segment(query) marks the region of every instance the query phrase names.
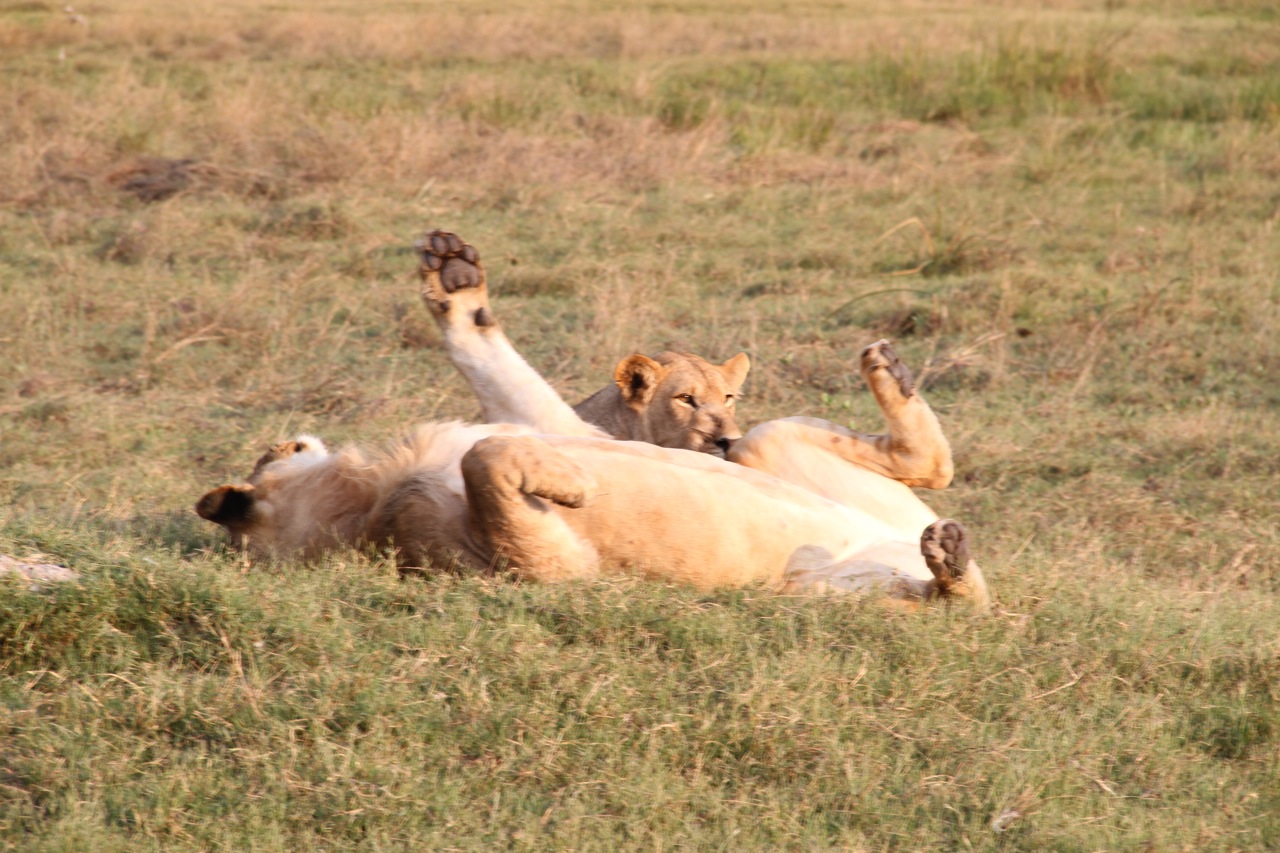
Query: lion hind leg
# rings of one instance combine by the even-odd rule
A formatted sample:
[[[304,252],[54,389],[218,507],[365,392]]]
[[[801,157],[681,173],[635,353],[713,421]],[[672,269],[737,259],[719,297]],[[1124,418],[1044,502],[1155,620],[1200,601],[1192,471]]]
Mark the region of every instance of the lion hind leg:
[[[771,421],[753,427],[744,437],[732,445],[728,454],[730,461],[761,471],[866,514],[896,531],[903,541],[914,542],[921,528],[938,517],[903,483],[884,473],[873,464],[876,451],[872,446],[860,441],[847,429],[823,420],[798,417]],[[920,558],[917,550],[913,558],[918,562]]]
[[[600,560],[593,546],[574,531],[555,508],[581,508],[596,491],[596,483],[581,467],[537,438],[522,436],[495,436],[480,441],[463,456],[461,464],[469,508],[468,525],[473,537],[495,562],[503,561],[522,579],[547,582],[596,576]]]
[[[925,561],[936,580],[936,594],[942,597],[961,597],[969,599],[976,607],[984,610],[990,607],[990,597],[985,578],[978,564],[971,558],[967,531],[960,523],[950,519],[939,519],[926,527],[921,535],[920,548]]]
[[[820,593],[862,593],[883,592],[890,600],[919,603],[935,596],[936,582],[922,561],[920,551],[913,543],[904,541],[881,541],[850,555],[838,559],[818,551],[809,556],[803,548],[795,554],[788,569],[783,590],[794,592],[802,591]]]
[[[906,541],[882,541],[841,559],[805,559],[808,555],[798,552],[786,576],[783,591],[840,592],[882,592],[892,601],[916,604],[936,599],[965,599],[981,612],[990,608],[990,597],[983,573],[970,555],[968,533],[962,525],[952,519],[940,519],[925,527],[918,546]]]

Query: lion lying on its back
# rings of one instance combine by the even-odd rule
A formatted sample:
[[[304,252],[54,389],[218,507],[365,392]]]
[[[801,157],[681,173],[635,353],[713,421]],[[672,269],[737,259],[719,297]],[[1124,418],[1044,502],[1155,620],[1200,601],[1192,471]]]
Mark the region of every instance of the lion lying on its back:
[[[939,520],[910,536],[860,511],[837,504],[765,474],[706,455],[608,439],[534,435],[514,425],[427,424],[383,454],[370,455],[350,447],[330,454],[319,440],[307,436],[275,447],[260,461],[246,483],[213,489],[197,503],[197,513],[223,527],[257,554],[313,556],[339,546],[393,547],[402,568],[455,567],[486,572],[503,565],[525,580],[554,581],[624,573],[707,588],[761,584],[778,589],[821,588],[857,590],[881,588],[896,597],[919,601],[941,595],[987,600],[981,573],[968,557],[963,531],[955,522]]]
[[[623,572],[706,587],[760,583],[779,589],[883,589],[895,597],[914,600],[961,595],[984,607],[988,599],[982,572],[969,557],[965,531],[956,521],[938,519],[903,483],[943,485],[950,479],[950,454],[935,417],[913,388],[909,373],[884,341],[865,348],[860,366],[891,427],[887,435],[864,435],[808,418],[765,423],[729,447],[730,463],[705,454],[608,439],[599,428],[583,421],[512,348],[493,318],[477,253],[453,235],[436,233],[421,244],[427,301],[443,330],[450,357],[471,383],[492,425],[432,424],[382,454],[371,456],[351,448],[330,454],[319,440],[305,436],[275,447],[258,462],[246,483],[213,489],[197,503],[198,514],[227,528],[235,542],[259,553],[314,555],[332,547],[392,547],[405,570],[455,566],[484,572],[504,564],[523,579],[551,581]],[[718,368],[735,391],[747,366],[743,355]],[[646,379],[650,402],[665,386]]]

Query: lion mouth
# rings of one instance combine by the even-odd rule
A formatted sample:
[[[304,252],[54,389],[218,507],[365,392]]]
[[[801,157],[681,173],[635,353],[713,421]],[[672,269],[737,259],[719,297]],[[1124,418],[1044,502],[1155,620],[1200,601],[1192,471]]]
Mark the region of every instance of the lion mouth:
[[[721,459],[726,459],[727,445],[721,445],[721,439],[711,434],[698,430],[694,430],[695,440],[691,442],[688,449],[714,456]]]

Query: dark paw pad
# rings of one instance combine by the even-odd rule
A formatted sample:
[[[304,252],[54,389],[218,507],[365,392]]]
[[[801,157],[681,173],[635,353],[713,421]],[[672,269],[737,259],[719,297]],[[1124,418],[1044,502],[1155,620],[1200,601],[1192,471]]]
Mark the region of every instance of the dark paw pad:
[[[911,397],[915,391],[914,378],[910,369],[907,365],[897,358],[895,353],[893,362],[887,368],[891,376],[893,376],[898,383],[901,391],[904,397]]]
[[[911,397],[915,390],[914,377],[909,367],[901,360],[892,346],[886,339],[868,347],[864,357],[870,361],[872,369],[879,368],[886,370],[897,382],[903,397]]]
[[[926,527],[921,537],[921,551],[929,568],[944,588],[963,579],[970,558],[968,539],[964,527],[957,522],[949,519],[942,519]]]
[[[416,246],[421,261],[423,273],[440,272],[440,285],[446,293],[453,293],[461,289],[480,287],[484,282],[483,271],[479,264],[480,259],[477,250],[452,233],[436,230],[425,235],[417,241]]]

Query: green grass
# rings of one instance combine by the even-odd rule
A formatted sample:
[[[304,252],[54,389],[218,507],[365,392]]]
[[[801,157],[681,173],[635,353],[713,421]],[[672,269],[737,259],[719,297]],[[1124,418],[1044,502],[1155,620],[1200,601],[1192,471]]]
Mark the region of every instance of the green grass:
[[[174,10],[141,1],[86,9],[87,31],[50,3],[0,3],[0,350],[0,554],[36,555],[77,569],[83,582],[42,593],[0,581],[0,845],[7,849],[803,849],[1250,850],[1280,847],[1280,527],[1274,495],[1280,472],[1280,278],[1277,274],[1280,24],[1268,2],[1064,3],[1046,12],[960,2],[940,11],[871,4],[468,4],[427,15],[396,5]],[[298,432],[375,443],[422,418],[475,416],[478,406],[445,360],[412,278],[414,232],[435,225],[460,230],[485,253],[508,334],[570,400],[599,388],[620,356],[674,346],[722,359],[745,348],[753,356],[744,420],[806,414],[876,430],[876,409],[850,364],[862,344],[889,335],[917,373],[956,450],[957,483],[926,500],[969,525],[999,604],[989,619],[943,608],[902,615],[875,600],[783,598],[755,590],[710,594],[628,581],[547,588],[451,577],[401,583],[390,566],[343,553],[320,565],[246,565],[189,508],[205,489],[243,476],[265,445]],[[140,156],[198,160],[181,192],[149,205],[117,189]]]
[[[388,566],[341,559],[314,568],[260,567],[242,577],[231,560],[107,542],[82,529],[62,534],[61,548],[95,555],[94,580],[44,596],[16,595],[5,614],[8,821],[11,838],[42,836],[53,825],[67,849],[108,847],[112,839],[229,847],[486,846],[595,848],[610,839],[629,847],[754,845],[811,847],[1010,845],[1041,850],[1183,843],[1186,821],[1232,814],[1255,841],[1275,838],[1274,764],[1254,764],[1276,732],[1274,636],[1257,625],[1223,619],[1236,608],[1222,593],[1181,606],[1143,600],[1147,584],[1125,579],[1093,592],[1062,566],[1031,557],[1002,592],[1028,609],[981,622],[940,608],[921,615],[892,614],[877,602],[789,599],[752,591],[706,595],[636,583],[543,588],[450,579],[405,585]],[[990,822],[1003,814],[1007,826],[996,836]]]

